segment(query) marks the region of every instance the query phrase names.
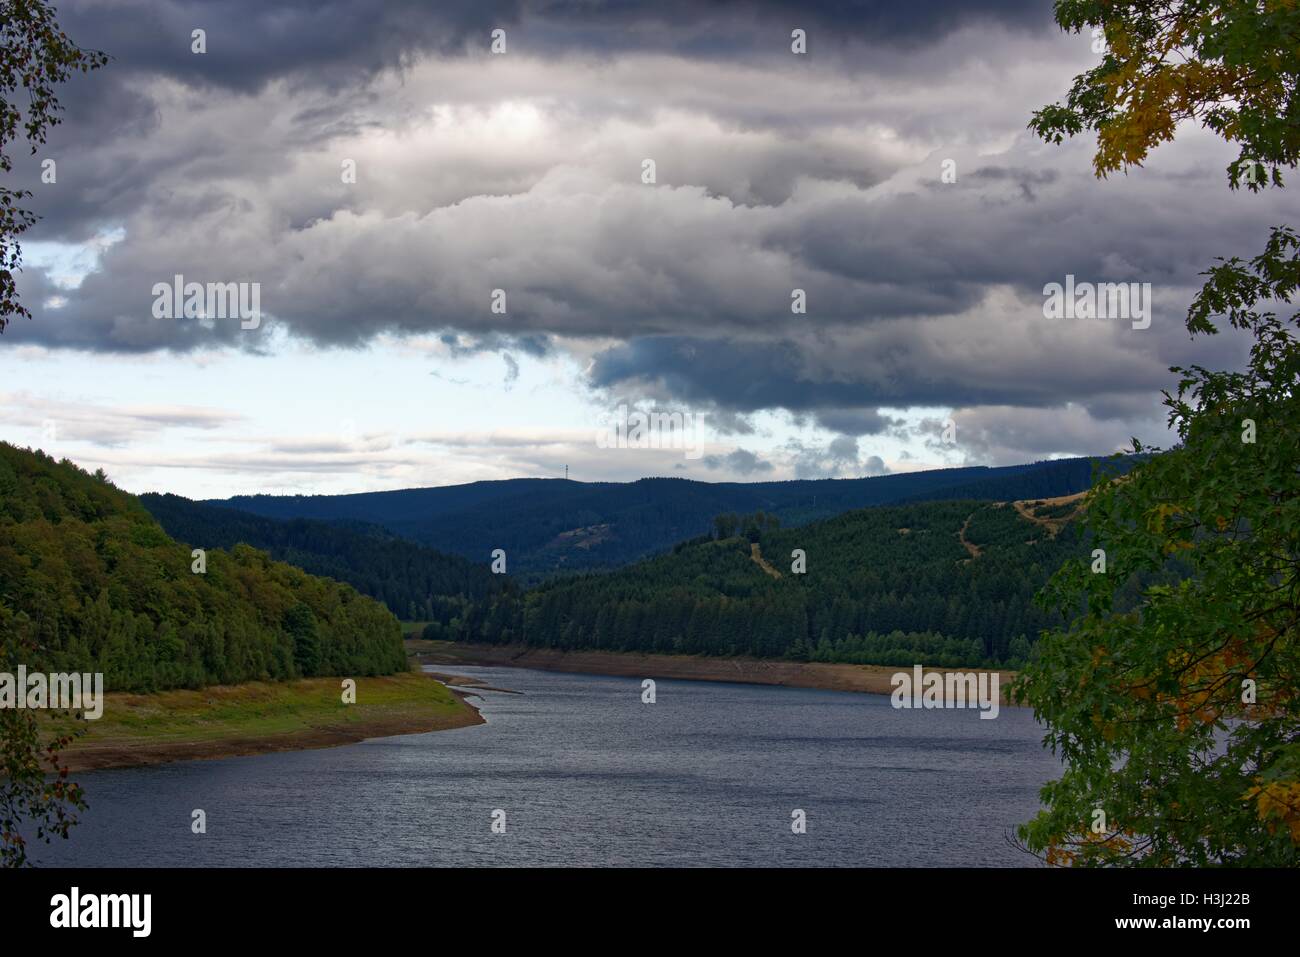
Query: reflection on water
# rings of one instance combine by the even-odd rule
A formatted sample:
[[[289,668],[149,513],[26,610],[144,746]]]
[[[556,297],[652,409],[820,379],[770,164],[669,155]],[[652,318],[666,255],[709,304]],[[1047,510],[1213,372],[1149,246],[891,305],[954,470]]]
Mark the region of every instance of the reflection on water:
[[[886,696],[702,682],[658,681],[656,704],[642,704],[639,680],[494,668],[457,668],[494,686],[522,691],[522,696],[483,691],[479,704],[489,723],[471,728],[375,740],[339,748],[81,774],[91,806],[69,841],[35,848],[39,863],[89,866],[336,865],[348,866],[537,865],[1028,865],[1033,859],[1009,846],[1005,835],[1037,810],[1037,788],[1058,773],[1057,761],[1040,747],[1041,732],[1027,711],[1004,707],[996,720],[979,720],[977,711],[893,710]],[[191,812],[206,811],[207,834],[190,833]],[[807,833],[793,834],[791,813],[806,811]],[[506,834],[491,833],[495,809],[505,810]]]

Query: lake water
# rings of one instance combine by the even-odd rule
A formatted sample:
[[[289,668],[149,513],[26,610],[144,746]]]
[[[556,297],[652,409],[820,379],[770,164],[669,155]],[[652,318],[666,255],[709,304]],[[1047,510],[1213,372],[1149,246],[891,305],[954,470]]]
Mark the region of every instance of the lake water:
[[[656,704],[642,704],[639,680],[497,668],[456,668],[461,673],[523,694],[481,693],[486,726],[374,740],[346,747],[80,774],[91,806],[69,840],[34,847],[36,861],[51,865],[257,866],[764,865],[1025,866],[1035,860],[1010,846],[1006,836],[1038,809],[1037,788],[1060,772],[1028,710],[1003,708],[997,720],[980,720],[976,710],[894,710],[887,696],[719,683],[658,681]],[[191,811],[206,811],[207,834],[191,834]],[[806,812],[807,833],[791,833],[793,810]],[[506,833],[492,833],[492,814],[505,810]]]

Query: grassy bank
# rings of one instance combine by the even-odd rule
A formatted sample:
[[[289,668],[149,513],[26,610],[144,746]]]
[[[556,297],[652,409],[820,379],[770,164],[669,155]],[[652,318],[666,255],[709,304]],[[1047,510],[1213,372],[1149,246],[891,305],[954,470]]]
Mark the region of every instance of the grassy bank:
[[[413,673],[356,679],[356,704],[342,704],[341,678],[322,678],[270,683],[257,682],[148,694],[106,694],[103,717],[95,721],[75,721],[63,714],[49,717],[50,731],[67,731],[77,727],[85,732],[63,755],[73,771],[336,746],[376,737],[441,730],[483,723],[477,711],[458,694],[425,674]]]
[[[745,657],[716,657],[534,648],[520,645],[498,645],[407,639],[408,653],[429,665],[493,665],[625,677],[720,681],[882,694],[892,693],[891,678],[896,672],[912,670],[904,667],[806,662]],[[999,671],[1003,702],[1006,706],[1006,689],[1015,673]],[[980,671],[985,669],[939,669],[926,666],[925,671]]]

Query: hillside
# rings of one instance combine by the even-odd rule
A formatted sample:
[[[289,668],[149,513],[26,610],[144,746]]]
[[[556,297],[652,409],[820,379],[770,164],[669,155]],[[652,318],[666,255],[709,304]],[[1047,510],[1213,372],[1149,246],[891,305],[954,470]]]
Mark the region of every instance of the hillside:
[[[907,665],[920,661],[942,665],[1021,664],[1050,617],[1031,602],[1036,591],[1067,558],[1085,553],[1072,525],[1063,522],[1053,532],[1008,504],[958,500],[869,508],[795,529],[768,529],[748,536],[683,543],[675,551],[614,572],[561,579],[527,592],[521,601],[501,601],[473,613],[459,639],[559,648],[792,658],[799,660]],[[806,573],[792,573],[792,551],[802,549],[806,557]]]
[[[22,662],[32,669],[102,671],[109,691],[140,691],[309,676],[387,674],[407,668],[398,622],[382,605],[361,595],[350,586],[311,575],[247,546],[206,550],[206,574],[193,573],[190,547],[172,539],[136,498],[113,487],[102,474],[90,475],[71,463],[0,442],[0,647],[12,656],[20,643],[24,648]]]
[[[863,507],[913,500],[970,499],[1011,500],[1060,496],[1081,492],[1090,485],[1093,460],[1082,458],[996,468],[979,467],[936,470],[858,479],[745,483],[708,483],[675,478],[649,478],[630,483],[586,483],[557,479],[519,479],[457,486],[331,496],[242,496],[210,503],[278,519],[301,518],[372,523],[410,540],[486,564],[492,548],[506,549],[511,576],[529,584],[562,572],[614,568],[666,550],[678,542],[705,533],[717,513],[763,511],[778,516],[785,526],[800,525]]]
[[[366,595],[384,603],[397,616],[411,620],[434,621],[446,624],[462,613],[467,602],[484,600],[511,585],[507,577],[492,574],[487,563],[447,554],[401,539],[380,527],[361,523],[339,524],[309,519],[278,520],[229,508],[207,505],[174,495],[148,493],[139,499],[170,535],[180,541],[204,547],[229,549],[241,543],[266,551],[274,559],[292,564],[310,573],[348,583]]]

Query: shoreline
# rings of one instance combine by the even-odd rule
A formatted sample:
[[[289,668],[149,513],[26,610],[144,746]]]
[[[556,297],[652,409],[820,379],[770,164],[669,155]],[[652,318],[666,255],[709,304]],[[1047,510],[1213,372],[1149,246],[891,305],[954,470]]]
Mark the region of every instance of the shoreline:
[[[112,693],[105,695],[104,717],[92,722],[76,722],[88,731],[60,754],[61,762],[72,773],[335,747],[377,738],[455,729],[487,723],[477,708],[467,700],[467,694],[419,671],[404,674],[357,679],[357,704],[344,706],[339,699],[340,678],[317,678],[281,683],[259,682],[151,694]]]
[[[911,666],[893,666],[789,661],[780,659],[724,658],[603,651],[568,651],[516,645],[498,645],[406,639],[407,650],[423,665],[499,666],[606,676],[728,682],[888,695],[892,693],[891,676],[901,671],[911,672]],[[926,666],[923,672],[967,671],[997,673],[1003,690],[1001,707],[1018,707],[1007,702],[1005,688],[1016,673],[1008,670],[939,668]]]
[[[467,700],[481,691],[519,693],[455,674],[414,670],[403,674],[357,679],[357,704],[343,706],[339,700],[340,678],[315,678],[289,682],[261,682],[144,694],[112,693],[105,695],[104,717],[94,722],[53,723],[61,733],[76,725],[87,732],[61,753],[62,764],[72,773],[335,747],[372,739],[469,727],[486,723],[479,709]],[[569,651],[514,645],[495,645],[406,639],[408,655],[421,666],[490,666],[618,677],[724,682],[884,695],[892,694],[891,676],[908,668],[889,666],[600,651]],[[1016,673],[998,670],[1004,686]],[[1002,707],[1012,707],[1003,691]],[[956,669],[925,668],[926,673]]]

